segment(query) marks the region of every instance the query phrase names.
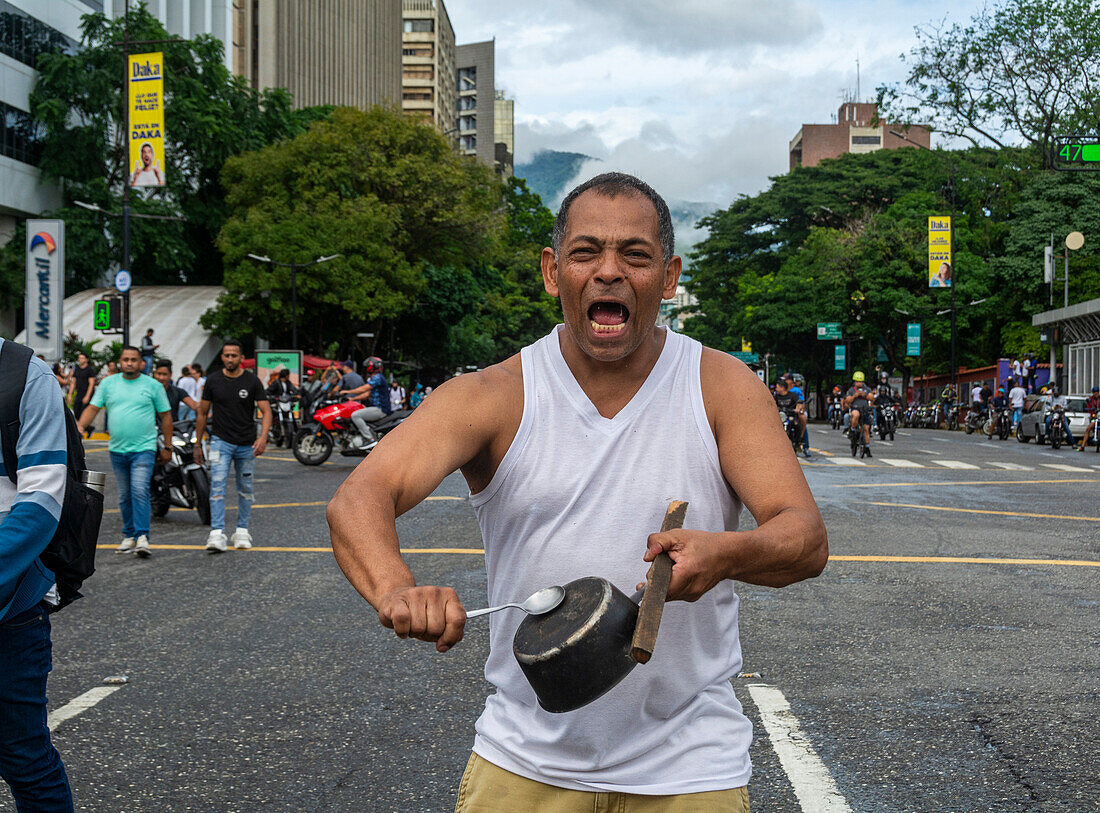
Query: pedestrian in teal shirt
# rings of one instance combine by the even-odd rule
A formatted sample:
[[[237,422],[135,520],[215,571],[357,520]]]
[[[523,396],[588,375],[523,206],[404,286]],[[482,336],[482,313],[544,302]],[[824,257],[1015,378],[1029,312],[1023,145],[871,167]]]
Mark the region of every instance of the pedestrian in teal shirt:
[[[143,559],[150,555],[149,539],[151,519],[150,488],[157,449],[157,417],[164,440],[161,459],[166,462],[170,459],[171,441],[173,434],[169,403],[162,385],[141,372],[143,364],[139,349],[124,345],[119,360],[120,374],[107,377],[95,391],[91,402],[81,415],[79,425],[82,432],[92,422],[100,409],[107,408],[110,414],[110,438],[108,448],[112,464],[118,483],[124,537],[116,553],[134,552]]]

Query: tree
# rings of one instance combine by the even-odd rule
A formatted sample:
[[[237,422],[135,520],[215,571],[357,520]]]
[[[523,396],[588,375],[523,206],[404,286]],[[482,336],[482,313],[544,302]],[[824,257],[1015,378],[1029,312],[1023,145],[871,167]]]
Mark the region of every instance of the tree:
[[[280,341],[288,337],[291,285],[291,270],[257,263],[246,256],[250,253],[268,256],[278,262],[308,262],[320,256],[339,254],[339,259],[302,269],[297,275],[299,318],[308,344],[318,349],[334,341],[350,348],[356,333],[369,326],[379,341],[390,334],[387,328],[414,306],[432,283],[437,283],[454,268],[459,280],[490,254],[502,226],[500,185],[486,167],[458,156],[436,129],[407,118],[396,110],[378,107],[365,111],[342,107],[298,137],[228,160],[222,176],[230,215],[217,241],[225,259],[225,293],[201,321],[204,326],[222,335],[252,335]]]
[[[967,25],[939,23],[916,27],[917,44],[904,59],[910,64],[904,86],[882,85],[876,93],[880,115],[886,120],[930,122],[940,133],[967,140],[974,144],[1002,147],[1026,144],[1037,150],[1048,167],[1051,139],[1059,134],[1096,133],[1100,119],[1100,88],[1096,78],[1100,69],[1100,32],[1095,23],[1098,10],[1097,0],[1005,0],[992,8],[983,7]]]
[[[184,222],[131,219],[131,270],[136,284],[221,283],[222,265],[214,240],[226,217],[218,174],[229,155],[258,148],[299,132],[328,109],[293,112],[289,94],[282,89],[253,90],[242,77],[232,76],[224,66],[221,43],[207,34],[192,40],[161,45],[165,58],[166,188],[132,193],[131,205],[134,212],[180,216]],[[72,200],[86,201],[118,213],[129,158],[120,124],[123,103],[125,66],[120,46],[124,21],[96,13],[83,16],[81,49],[43,54],[38,61],[38,77],[30,98],[31,116],[40,135],[42,172],[46,179],[62,181],[65,204],[49,215],[66,220],[68,293],[94,286],[121,257],[121,220],[96,214],[72,205]],[[0,255],[1,276],[18,287],[4,287],[18,298],[22,291],[23,243],[18,233]],[[129,12],[132,39],[166,39],[171,37],[143,4]]]

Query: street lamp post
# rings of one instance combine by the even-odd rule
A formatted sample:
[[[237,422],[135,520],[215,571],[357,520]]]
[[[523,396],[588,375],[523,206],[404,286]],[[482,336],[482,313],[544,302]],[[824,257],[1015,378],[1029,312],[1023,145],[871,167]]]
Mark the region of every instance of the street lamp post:
[[[956,315],[956,297],[955,292],[958,280],[958,268],[955,260],[954,239],[956,226],[955,187],[955,167],[952,160],[948,165],[949,175],[949,185],[951,192],[951,218],[950,241],[951,271],[951,304],[950,308],[951,316],[951,387],[957,399],[957,338]],[[891,134],[925,151],[936,152],[928,147],[911,139],[907,135],[895,130],[889,130]]]
[[[276,262],[265,256],[248,253],[249,258],[275,266],[291,268],[291,288],[292,305],[292,350],[298,350],[297,327],[296,278],[298,268],[308,267],[340,257],[340,254],[329,255],[315,259],[305,263],[297,263],[293,261],[289,263]]]

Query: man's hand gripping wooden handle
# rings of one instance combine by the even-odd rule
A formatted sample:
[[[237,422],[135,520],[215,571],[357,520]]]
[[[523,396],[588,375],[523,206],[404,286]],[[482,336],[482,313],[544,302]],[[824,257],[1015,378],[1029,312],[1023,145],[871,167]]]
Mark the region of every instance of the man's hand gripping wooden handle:
[[[668,553],[662,552],[655,558],[647,575],[645,591],[642,598],[632,644],[631,656],[637,662],[643,664],[649,662],[654,649],[665,602],[672,574],[673,562]],[[665,532],[682,528],[685,519],[688,503],[683,501],[672,501],[668,508],[660,532]]]

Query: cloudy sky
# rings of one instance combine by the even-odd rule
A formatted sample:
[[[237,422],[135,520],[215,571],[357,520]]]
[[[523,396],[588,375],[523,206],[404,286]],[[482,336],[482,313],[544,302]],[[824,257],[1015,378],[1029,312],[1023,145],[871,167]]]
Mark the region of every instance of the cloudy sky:
[[[855,94],[858,56],[863,99],[871,98],[878,83],[900,81],[906,73],[899,56],[915,45],[913,26],[941,21],[966,22],[982,0],[611,0],[445,0],[459,43],[496,38],[496,84],[516,100],[516,163],[522,163],[541,148],[581,152],[603,160],[581,171],[586,177],[611,168],[639,174],[668,198],[727,205],[740,194],[753,194],[766,187],[768,177],[788,170],[787,144],[803,123],[829,123],[846,94]]]

